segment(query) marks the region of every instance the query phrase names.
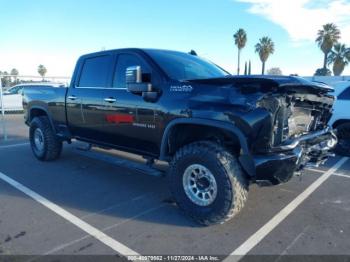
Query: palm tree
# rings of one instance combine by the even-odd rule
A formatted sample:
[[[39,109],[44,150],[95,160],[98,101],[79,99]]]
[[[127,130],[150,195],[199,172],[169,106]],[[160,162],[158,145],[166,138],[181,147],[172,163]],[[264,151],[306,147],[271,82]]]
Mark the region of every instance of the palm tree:
[[[38,68],[38,72],[43,79],[43,81],[45,76],[47,72],[47,71],[46,67],[43,65],[39,65]]]
[[[323,25],[322,29],[318,31],[316,42],[324,54],[324,58],[323,69],[325,70],[327,67],[328,54],[330,53],[333,47],[338,41],[340,38],[340,31],[335,24],[331,23],[330,23]]]
[[[328,65],[333,64],[333,72],[335,76],[340,76],[350,61],[350,48],[347,48],[345,44],[343,44],[337,43],[339,44],[335,44],[328,57],[327,62],[328,60]]]
[[[260,59],[262,63],[262,75],[264,75],[265,71],[265,64],[269,56],[274,53],[275,49],[274,46],[274,42],[268,37],[263,37],[258,41],[260,42],[255,45],[255,52],[259,54]]]
[[[239,76],[240,72],[240,58],[241,50],[245,47],[247,40],[247,35],[244,29],[239,29],[233,36],[235,40],[235,45],[237,46],[238,50],[238,62],[237,73]]]

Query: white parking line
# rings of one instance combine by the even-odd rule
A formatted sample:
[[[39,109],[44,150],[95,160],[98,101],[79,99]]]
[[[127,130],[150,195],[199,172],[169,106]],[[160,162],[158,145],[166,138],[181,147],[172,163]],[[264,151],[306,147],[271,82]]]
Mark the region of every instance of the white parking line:
[[[327,171],[323,170],[314,168],[306,168],[305,170],[314,172],[319,173],[324,173]]]
[[[332,175],[336,176],[348,178],[350,178],[350,175],[346,175],[338,173],[335,173]]]
[[[77,217],[64,209],[57,205],[40,195],[4,174],[0,172],[0,179],[6,182],[25,194],[65,219],[95,238],[111,248],[120,254],[124,256],[135,255],[139,255],[138,253],[130,249],[126,246],[112,238],[107,235],[101,231],[82,220]]]
[[[24,146],[31,144],[27,142],[25,143],[14,144],[1,146],[0,145],[0,149],[10,148]]]
[[[258,244],[275,228],[291,213],[308,197],[320,186],[335,172],[349,159],[347,157],[343,157],[332,167],[322,175],[306,189],[291,202],[278,213],[269,221],[235,250],[231,254],[226,260],[229,261],[238,261],[241,259]]]
[[[309,171],[320,173],[322,174],[326,172],[327,171],[311,168],[306,169]],[[337,176],[341,177],[350,178],[350,175],[347,175],[339,173],[333,173],[332,176]]]

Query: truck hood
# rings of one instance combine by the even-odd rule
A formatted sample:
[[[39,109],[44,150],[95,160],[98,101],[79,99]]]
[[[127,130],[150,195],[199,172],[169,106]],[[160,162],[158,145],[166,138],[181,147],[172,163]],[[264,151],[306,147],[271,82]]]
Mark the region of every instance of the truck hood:
[[[323,83],[317,82],[312,82],[307,80],[300,77],[288,76],[265,76],[257,75],[255,76],[230,76],[219,78],[198,79],[192,80],[187,80],[190,82],[202,84],[215,85],[232,85],[239,88],[244,92],[258,92],[256,91],[269,92],[273,91],[280,92],[303,92],[319,94],[323,94],[335,91],[333,88]]]

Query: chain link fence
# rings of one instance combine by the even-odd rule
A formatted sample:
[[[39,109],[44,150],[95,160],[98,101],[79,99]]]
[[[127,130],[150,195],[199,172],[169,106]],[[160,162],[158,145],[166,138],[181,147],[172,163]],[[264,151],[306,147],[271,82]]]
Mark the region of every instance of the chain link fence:
[[[43,77],[23,75],[0,75],[0,111],[1,115],[0,119],[0,141],[6,141],[9,139],[21,137],[25,131],[25,126],[23,123],[23,112],[22,99],[23,89],[25,86],[46,85],[56,85],[58,84],[68,86],[70,81],[70,77],[58,76],[51,76],[43,78]]]

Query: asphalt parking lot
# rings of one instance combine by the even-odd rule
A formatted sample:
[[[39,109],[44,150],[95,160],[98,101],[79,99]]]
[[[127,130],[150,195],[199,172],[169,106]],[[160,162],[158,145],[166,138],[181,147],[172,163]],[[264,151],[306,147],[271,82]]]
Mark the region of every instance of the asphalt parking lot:
[[[84,151],[78,149],[79,143],[65,144],[62,156],[58,161],[49,163],[37,161],[33,156],[27,140],[27,128],[23,123],[23,118],[21,114],[5,116],[9,138],[4,142],[0,131],[0,255],[126,255],[130,254],[153,255],[210,255],[230,258],[229,254],[274,255],[276,260],[282,255],[350,255],[350,160],[337,156],[332,158],[323,167],[305,171],[303,176],[293,178],[289,183],[275,187],[261,188],[254,185],[250,187],[249,198],[244,210],[234,219],[222,225],[203,227],[197,225],[183,215],[172,201],[164,177],[157,176],[157,172],[147,172],[136,164],[130,165],[129,159],[135,157],[115,151],[107,151],[95,149]],[[137,157],[138,163],[143,160]]]

